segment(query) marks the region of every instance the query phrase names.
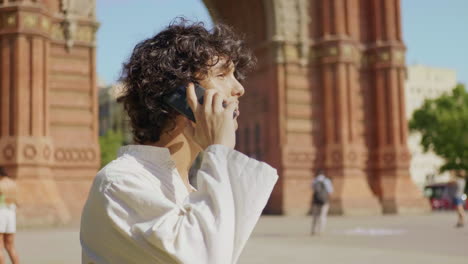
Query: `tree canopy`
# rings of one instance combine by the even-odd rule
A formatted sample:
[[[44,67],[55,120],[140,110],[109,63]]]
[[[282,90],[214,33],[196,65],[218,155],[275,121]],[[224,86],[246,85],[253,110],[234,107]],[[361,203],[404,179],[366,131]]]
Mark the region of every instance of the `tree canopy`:
[[[120,131],[114,131],[111,129],[107,131],[105,135],[99,137],[99,142],[101,150],[101,166],[103,167],[108,163],[116,158],[118,149],[124,144],[124,137],[122,132]]]
[[[420,132],[421,134],[421,144],[425,152],[432,151],[444,159],[444,163],[440,170],[442,171],[454,170],[458,173],[463,173],[465,176],[468,171],[468,93],[463,85],[459,84],[453,89],[451,93],[445,93],[440,97],[433,99],[427,99],[421,107],[414,112],[409,124],[410,130]]]

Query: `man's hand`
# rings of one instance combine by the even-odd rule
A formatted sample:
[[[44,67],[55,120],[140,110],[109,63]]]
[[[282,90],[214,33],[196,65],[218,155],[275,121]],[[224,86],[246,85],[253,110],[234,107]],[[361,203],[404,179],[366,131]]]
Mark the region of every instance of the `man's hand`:
[[[190,83],[187,88],[187,101],[195,116],[196,123],[189,121],[185,131],[185,134],[190,137],[204,150],[210,145],[221,144],[231,148],[235,148],[235,120],[233,119],[233,115],[238,106],[238,101],[227,102],[222,94],[213,89],[209,89],[205,91],[204,100],[204,104],[202,105],[198,102],[195,91],[194,84]],[[222,106],[224,102],[225,107]]]

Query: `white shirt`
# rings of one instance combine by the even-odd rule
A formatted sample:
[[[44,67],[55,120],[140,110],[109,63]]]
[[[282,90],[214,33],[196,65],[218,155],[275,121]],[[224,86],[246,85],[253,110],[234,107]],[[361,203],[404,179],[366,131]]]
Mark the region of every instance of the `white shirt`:
[[[97,175],[92,186],[82,214],[80,237],[82,248],[82,263],[107,264],[134,263],[138,264],[155,263],[184,263],[217,264],[236,263],[267,201],[278,178],[277,171],[265,163],[254,160],[239,152],[220,145],[212,145],[206,149],[200,169],[197,174],[197,184],[198,190],[189,194],[172,160],[168,149],[141,145],[131,145],[120,148],[118,158],[102,169]]]

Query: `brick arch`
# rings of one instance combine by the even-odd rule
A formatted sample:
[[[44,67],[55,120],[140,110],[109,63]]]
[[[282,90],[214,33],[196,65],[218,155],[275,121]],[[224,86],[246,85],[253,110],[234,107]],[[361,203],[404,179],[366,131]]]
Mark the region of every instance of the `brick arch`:
[[[372,213],[386,212],[391,213],[426,209],[427,205],[409,177],[408,161],[404,159],[385,160],[384,157],[404,157],[408,151],[405,141],[406,127],[403,92],[404,46],[401,36],[400,0],[345,0],[341,1],[319,0],[289,0],[237,1],[203,0],[215,22],[223,22],[231,25],[247,36],[248,43],[259,59],[259,65],[246,82],[246,94],[241,103],[241,111],[238,149],[253,156],[262,153],[262,158],[279,170],[280,178],[265,211],[273,213],[300,214],[307,212],[311,198],[310,182],[316,168],[324,168],[335,183],[336,191],[332,198],[331,212],[339,214]]]
[[[265,3],[267,1],[253,1],[245,0],[233,1],[211,0],[203,0],[212,18],[215,23],[220,22],[233,26],[237,32],[241,32],[245,34],[249,42],[254,46],[263,42],[266,41],[268,32]]]
[[[246,94],[241,102],[240,131],[238,149],[267,162],[277,169],[280,177],[266,209],[269,213],[302,214],[307,212],[310,202],[310,180],[319,166],[335,181],[336,191],[332,198],[331,211],[341,214],[388,212],[393,213],[425,209],[427,205],[409,178],[403,91],[405,47],[401,39],[400,0],[241,0],[235,1],[203,0],[215,22],[228,23],[246,35],[247,42],[259,59],[258,66],[245,83]],[[5,103],[1,104],[0,162],[18,182],[22,191],[19,197],[22,207],[19,212],[19,223],[32,216],[42,225],[78,219],[90,183],[99,165],[99,147],[97,141],[97,98],[94,37],[97,26],[92,10],[82,9],[83,0],[75,0],[68,11],[74,16],[65,16],[61,0],[19,1],[0,1],[0,45],[2,70],[0,78],[0,93]],[[90,6],[94,8],[94,1],[89,0]]]
[[[241,0],[237,1],[203,0],[215,23],[220,22],[233,26],[236,31],[245,35],[245,39],[258,60],[257,67],[244,84],[246,93],[240,103],[241,113],[239,124],[237,148],[248,155],[257,158],[267,161],[278,169],[281,165],[279,144],[273,145],[268,145],[269,142],[281,141],[279,118],[281,109],[279,102],[280,94],[278,83],[277,69],[274,62],[276,57],[281,55],[275,47],[279,44],[272,40],[277,32],[273,1],[257,1]],[[283,202],[282,189],[282,179],[280,179],[266,208],[266,212],[275,213],[282,213]]]

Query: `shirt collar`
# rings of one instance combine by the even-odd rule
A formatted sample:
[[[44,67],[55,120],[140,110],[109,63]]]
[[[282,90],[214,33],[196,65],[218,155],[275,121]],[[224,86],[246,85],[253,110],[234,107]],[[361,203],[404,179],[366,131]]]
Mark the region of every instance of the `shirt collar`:
[[[127,145],[121,147],[118,152],[118,157],[122,156],[126,154],[130,155],[138,159],[146,161],[152,163],[156,163],[164,166],[171,169],[175,168],[175,164],[171,158],[169,149],[160,147],[145,145]]]
[[[120,147],[118,153],[118,157],[125,155],[129,155],[141,160],[148,162],[152,164],[156,164],[166,168],[172,171],[176,170],[175,162],[171,158],[170,152],[168,148],[165,148],[147,145],[128,145]],[[198,191],[194,187],[190,185],[191,192]],[[185,187],[183,191],[187,191]]]

